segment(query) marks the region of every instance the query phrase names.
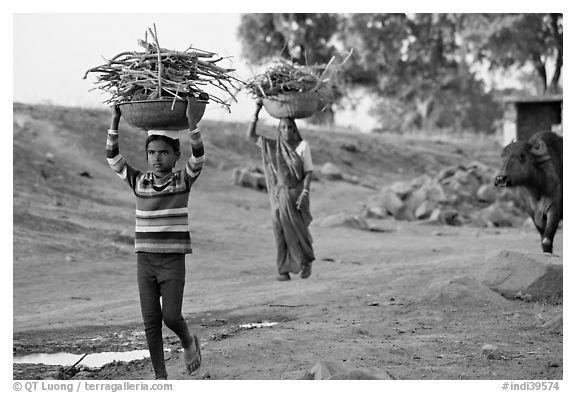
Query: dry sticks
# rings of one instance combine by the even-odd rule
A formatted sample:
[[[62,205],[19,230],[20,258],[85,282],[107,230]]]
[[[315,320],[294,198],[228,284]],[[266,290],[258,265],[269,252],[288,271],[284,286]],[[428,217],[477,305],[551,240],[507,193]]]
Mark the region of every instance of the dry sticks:
[[[85,80],[89,73],[98,73],[96,87],[90,90],[99,89],[111,94],[111,98],[103,102],[109,104],[117,104],[130,101],[160,99],[183,99],[189,96],[210,100],[229,108],[229,102],[205,91],[206,86],[211,85],[223,91],[235,101],[235,95],[240,89],[244,82],[232,75],[233,69],[221,67],[215,64],[223,59],[214,53],[201,50],[190,47],[184,51],[169,50],[160,47],[154,25],[154,31],[147,29],[153,39],[152,43],[145,40],[138,40],[138,45],[144,48],[144,52],[129,51],[119,53],[104,64],[90,69],[84,75]]]
[[[342,95],[341,90],[338,86],[338,81],[336,75],[338,70],[347,60],[351,54],[351,51],[344,61],[338,65],[334,65],[334,56],[328,64],[311,66],[305,65],[298,65],[282,58],[276,60],[267,68],[265,72],[252,78],[246,82],[245,88],[249,90],[254,97],[265,98],[273,98],[278,95],[286,93],[317,93],[320,98],[327,102],[332,102],[337,100]]]

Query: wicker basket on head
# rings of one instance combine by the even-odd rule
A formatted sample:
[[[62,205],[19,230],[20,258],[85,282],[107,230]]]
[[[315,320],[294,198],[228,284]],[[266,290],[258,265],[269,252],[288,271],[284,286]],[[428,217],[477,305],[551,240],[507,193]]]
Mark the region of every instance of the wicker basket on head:
[[[189,126],[187,115],[187,100],[183,99],[161,99],[157,100],[131,101],[119,104],[120,109],[122,116],[128,124],[135,128],[146,131],[151,130],[180,130],[187,129]],[[207,102],[208,101],[196,100],[192,103],[193,115],[198,123],[203,116]]]
[[[321,110],[325,103],[317,93],[285,93],[262,99],[264,108],[272,117],[280,119],[287,117],[291,117],[297,119],[306,118]]]

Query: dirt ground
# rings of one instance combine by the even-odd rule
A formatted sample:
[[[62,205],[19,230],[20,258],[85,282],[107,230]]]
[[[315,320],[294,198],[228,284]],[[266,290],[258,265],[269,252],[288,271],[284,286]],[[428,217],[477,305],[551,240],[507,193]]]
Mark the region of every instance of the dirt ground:
[[[387,370],[396,379],[423,380],[525,380],[563,380],[563,327],[545,328],[545,323],[562,314],[562,304],[506,300],[481,286],[456,284],[477,279],[487,259],[503,250],[540,252],[536,231],[525,228],[483,228],[438,226],[387,219],[370,221],[381,229],[378,233],[341,227],[311,227],[316,255],[312,276],[304,280],[295,275],[288,283],[275,281],[275,252],[266,193],[231,185],[231,168],[249,159],[258,164],[257,152],[239,143],[229,144],[243,128],[216,133],[217,124],[206,132],[208,164],[190,196],[190,216],[194,253],[186,258],[187,277],[183,313],[191,330],[201,338],[203,353],[202,371],[193,377],[184,374],[177,337],[165,329],[169,379],[267,380],[304,379],[317,361],[332,361],[351,369]],[[146,349],[138,301],[132,238],[134,206],[130,190],[108,169],[104,156],[107,113],[57,108],[14,105],[14,205],[13,354],[72,352],[77,354]],[[395,179],[406,178],[475,156],[493,165],[497,152],[482,155],[468,145],[439,144],[421,145],[394,139],[395,150],[387,156],[375,150],[369,137],[332,135],[329,141],[355,143],[366,157],[339,164],[375,187],[336,181],[313,181],[311,192],[312,214],[317,218],[356,209],[380,187]],[[86,379],[154,379],[150,361],[146,359],[129,362],[116,362],[97,369],[63,370],[57,366],[14,364],[13,379],[81,378]],[[328,144],[317,152],[318,162],[346,160]],[[483,356],[482,347],[488,343],[499,348],[499,356]],[[556,237],[555,254],[563,256],[562,230]],[[124,154],[133,162],[140,159],[136,148]],[[262,322],[277,322],[271,326],[245,327],[241,325]],[[393,154],[404,157],[393,163],[384,161]],[[123,137],[136,139],[142,136],[126,131]],[[130,140],[121,140],[121,148],[129,149]]]

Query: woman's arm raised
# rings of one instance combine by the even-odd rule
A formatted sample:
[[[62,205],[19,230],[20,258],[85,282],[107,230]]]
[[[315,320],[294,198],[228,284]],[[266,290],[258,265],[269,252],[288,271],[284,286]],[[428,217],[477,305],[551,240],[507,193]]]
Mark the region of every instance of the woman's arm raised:
[[[253,142],[256,143],[258,139],[258,135],[256,132],[256,127],[259,113],[263,105],[262,101],[259,97],[256,101],[256,107],[253,118],[252,118],[247,131],[247,138]]]

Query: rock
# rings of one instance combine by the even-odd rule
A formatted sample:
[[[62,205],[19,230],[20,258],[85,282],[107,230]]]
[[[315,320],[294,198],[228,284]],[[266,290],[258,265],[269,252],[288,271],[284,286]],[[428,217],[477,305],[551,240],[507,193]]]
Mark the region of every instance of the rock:
[[[347,213],[340,213],[335,215],[329,216],[316,221],[314,225],[321,227],[335,227],[340,226],[363,230],[370,230],[370,226],[367,221],[363,218],[358,216],[354,216]]]
[[[343,150],[353,153],[355,153],[359,151],[359,149],[357,145],[353,143],[349,142],[343,142],[340,144],[340,148]]]
[[[483,283],[496,292],[509,299],[517,299],[520,295],[523,300],[542,301],[549,301],[555,303],[563,296],[563,276],[562,257],[541,253],[522,253],[514,251],[502,250],[486,260],[485,265],[480,277]]]
[[[390,215],[395,215],[399,209],[403,206],[403,202],[395,192],[389,188],[385,188],[376,197],[378,205],[387,211]]]
[[[411,192],[417,188],[413,186],[411,182],[407,181],[396,181],[390,186],[390,190],[392,190],[401,200],[406,199]]]
[[[416,178],[411,181],[410,184],[412,187],[412,189],[416,189],[421,188],[425,186],[433,181],[430,176],[426,175],[422,175],[422,176]]]
[[[502,359],[504,354],[502,350],[498,347],[494,345],[486,344],[481,348],[481,353],[482,357],[488,359],[493,360],[497,360]]]
[[[524,219],[524,214],[515,205],[512,201],[505,202],[497,201],[491,205],[483,209],[476,215],[475,222],[478,226],[495,227],[510,227],[519,226]]]
[[[342,172],[340,168],[334,164],[330,162],[326,162],[320,169],[320,173],[325,179],[330,180],[342,180],[343,176]]]
[[[437,208],[432,211],[429,218],[425,223],[432,224],[457,226],[461,225],[458,214],[460,214],[455,209],[448,207],[444,207],[440,208]]]
[[[492,184],[497,171],[485,164],[478,161],[475,161],[467,166],[467,169],[472,170],[475,174],[481,181],[483,183],[487,183]]]
[[[348,369],[332,361],[320,361],[308,372],[307,372],[303,379],[314,380],[397,380],[392,374],[385,370],[360,368]]]
[[[493,291],[487,286],[475,278],[463,276],[449,279],[439,279],[432,282],[428,288],[424,298],[421,299],[421,302],[434,303],[442,305],[449,304],[472,305],[485,305],[489,304],[498,305],[507,305],[511,303],[503,297]]]
[[[354,175],[350,175],[343,173],[342,176],[342,180],[348,182],[352,184],[358,184],[360,183],[360,179],[359,177]]]
[[[368,218],[377,219],[381,219],[385,218],[388,214],[388,212],[383,208],[378,206],[376,207],[368,207],[363,210],[363,217]]]
[[[426,200],[416,209],[415,214],[416,219],[424,219],[429,218],[432,212],[436,207],[437,203],[432,201]]]
[[[233,173],[233,184],[245,187],[253,188],[257,190],[266,190],[266,181],[265,176],[261,169],[257,168],[234,168]]]
[[[440,181],[441,181],[450,177],[454,175],[454,173],[460,168],[458,167],[450,167],[442,169],[435,177],[435,180]]]
[[[542,328],[547,331],[554,333],[562,333],[563,331],[563,314],[561,313],[553,318],[542,325]]]
[[[91,372],[85,371],[81,371],[77,373],[70,379],[76,380],[93,379],[94,377],[94,376]]]
[[[447,199],[446,194],[443,188],[439,182],[433,181],[423,185],[422,189],[425,193],[426,199],[437,202],[445,202]]]
[[[394,217],[396,220],[407,221],[411,221],[415,220],[415,216],[412,209],[411,208],[408,204],[404,204],[395,212]]]
[[[306,379],[321,380],[325,380],[330,379],[330,377],[339,373],[345,370],[343,367],[331,361],[321,361],[316,363],[314,367],[307,373]]]
[[[442,181],[442,184],[450,188],[455,191],[461,196],[467,199],[474,197],[477,191],[481,184],[479,179],[472,171],[460,169],[454,173],[454,175]]]
[[[482,184],[476,193],[476,197],[479,201],[484,202],[492,203],[495,202],[496,198],[496,188],[494,185],[490,184]]]
[[[425,202],[427,198],[425,190],[421,189],[417,189],[409,195],[410,196],[406,199],[405,203],[412,212],[415,212],[418,207],[423,203]]]

